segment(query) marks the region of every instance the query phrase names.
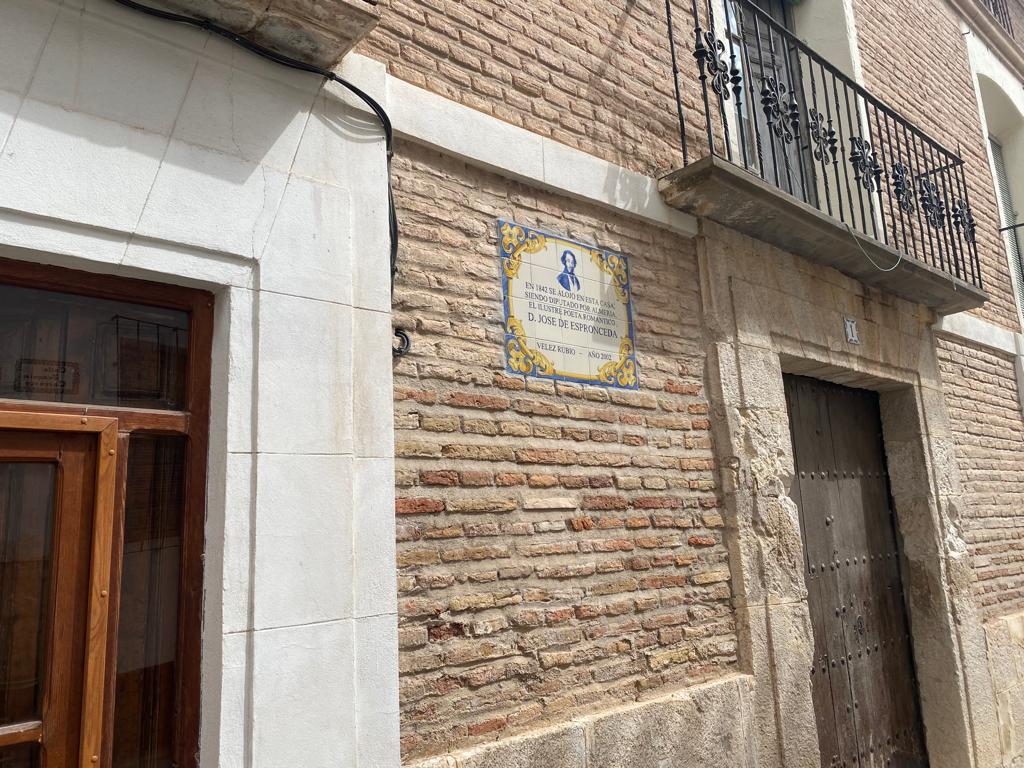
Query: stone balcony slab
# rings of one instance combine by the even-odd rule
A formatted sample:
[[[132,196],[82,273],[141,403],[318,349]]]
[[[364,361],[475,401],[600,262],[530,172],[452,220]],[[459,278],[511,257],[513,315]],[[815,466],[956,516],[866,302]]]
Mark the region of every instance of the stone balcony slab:
[[[784,192],[766,181],[720,157],[711,155],[670,173],[660,180],[660,190],[668,205],[699,217],[704,217],[812,261],[828,265],[860,281],[906,299],[927,305],[943,315],[980,307],[988,300],[988,293],[969,283],[919,260],[901,254],[893,248],[858,231],[849,229],[838,220]],[[882,271],[876,264],[886,268],[897,265],[892,271]]]

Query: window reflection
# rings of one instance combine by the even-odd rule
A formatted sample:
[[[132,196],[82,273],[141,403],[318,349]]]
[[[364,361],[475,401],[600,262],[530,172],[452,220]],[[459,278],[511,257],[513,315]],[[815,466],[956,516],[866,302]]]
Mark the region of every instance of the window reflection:
[[[173,761],[179,579],[181,566],[181,533],[184,504],[185,437],[178,436],[137,436],[131,438],[126,487],[125,523],[118,638],[113,761],[114,768],[171,768]]]
[[[0,726],[41,719],[46,638],[51,611],[50,598],[56,469],[52,463],[0,462]],[[0,755],[0,768],[6,764]]]
[[[19,399],[163,409],[182,409],[184,405],[188,343],[188,316],[187,312],[0,284],[0,397]]]
[[[39,746],[36,744],[22,744],[19,745],[0,748],[0,768],[39,768]]]

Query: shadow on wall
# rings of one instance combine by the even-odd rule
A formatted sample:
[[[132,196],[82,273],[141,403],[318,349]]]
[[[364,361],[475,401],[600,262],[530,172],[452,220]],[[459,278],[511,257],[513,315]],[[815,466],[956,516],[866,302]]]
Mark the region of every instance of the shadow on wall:
[[[659,206],[663,204],[656,180],[652,180],[648,177],[630,172],[620,166],[608,165],[603,186],[605,194],[618,205],[629,210],[648,210],[653,206]]]

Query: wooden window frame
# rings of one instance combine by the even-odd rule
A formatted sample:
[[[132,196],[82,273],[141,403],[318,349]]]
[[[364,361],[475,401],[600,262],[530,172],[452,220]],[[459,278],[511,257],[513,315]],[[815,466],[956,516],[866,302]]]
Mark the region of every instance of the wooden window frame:
[[[84,272],[63,267],[35,264],[0,258],[0,284],[186,311],[189,316],[189,344],[186,368],[187,382],[183,411],[101,406],[0,398],[0,412],[22,412],[43,415],[68,415],[117,419],[116,474],[109,587],[111,601],[107,631],[101,766],[112,765],[117,631],[124,530],[125,496],[129,442],[133,434],[180,435],[186,437],[186,460],[177,641],[178,680],[175,695],[174,764],[180,768],[198,768],[201,683],[201,649],[207,464],[209,451],[209,422],[214,296],[206,291],[124,277]]]

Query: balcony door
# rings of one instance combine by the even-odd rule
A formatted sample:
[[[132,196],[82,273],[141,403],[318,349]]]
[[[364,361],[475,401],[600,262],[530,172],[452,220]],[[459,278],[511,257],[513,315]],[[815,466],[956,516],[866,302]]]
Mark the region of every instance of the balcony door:
[[[793,31],[792,13],[783,0],[726,0],[734,5],[735,12],[729,24],[742,45],[751,99],[745,119],[745,161],[748,167],[782,190],[812,205],[818,204],[809,139],[806,128],[806,108],[801,63],[786,34]],[[794,126],[791,119],[791,107],[795,102],[799,124]]]

